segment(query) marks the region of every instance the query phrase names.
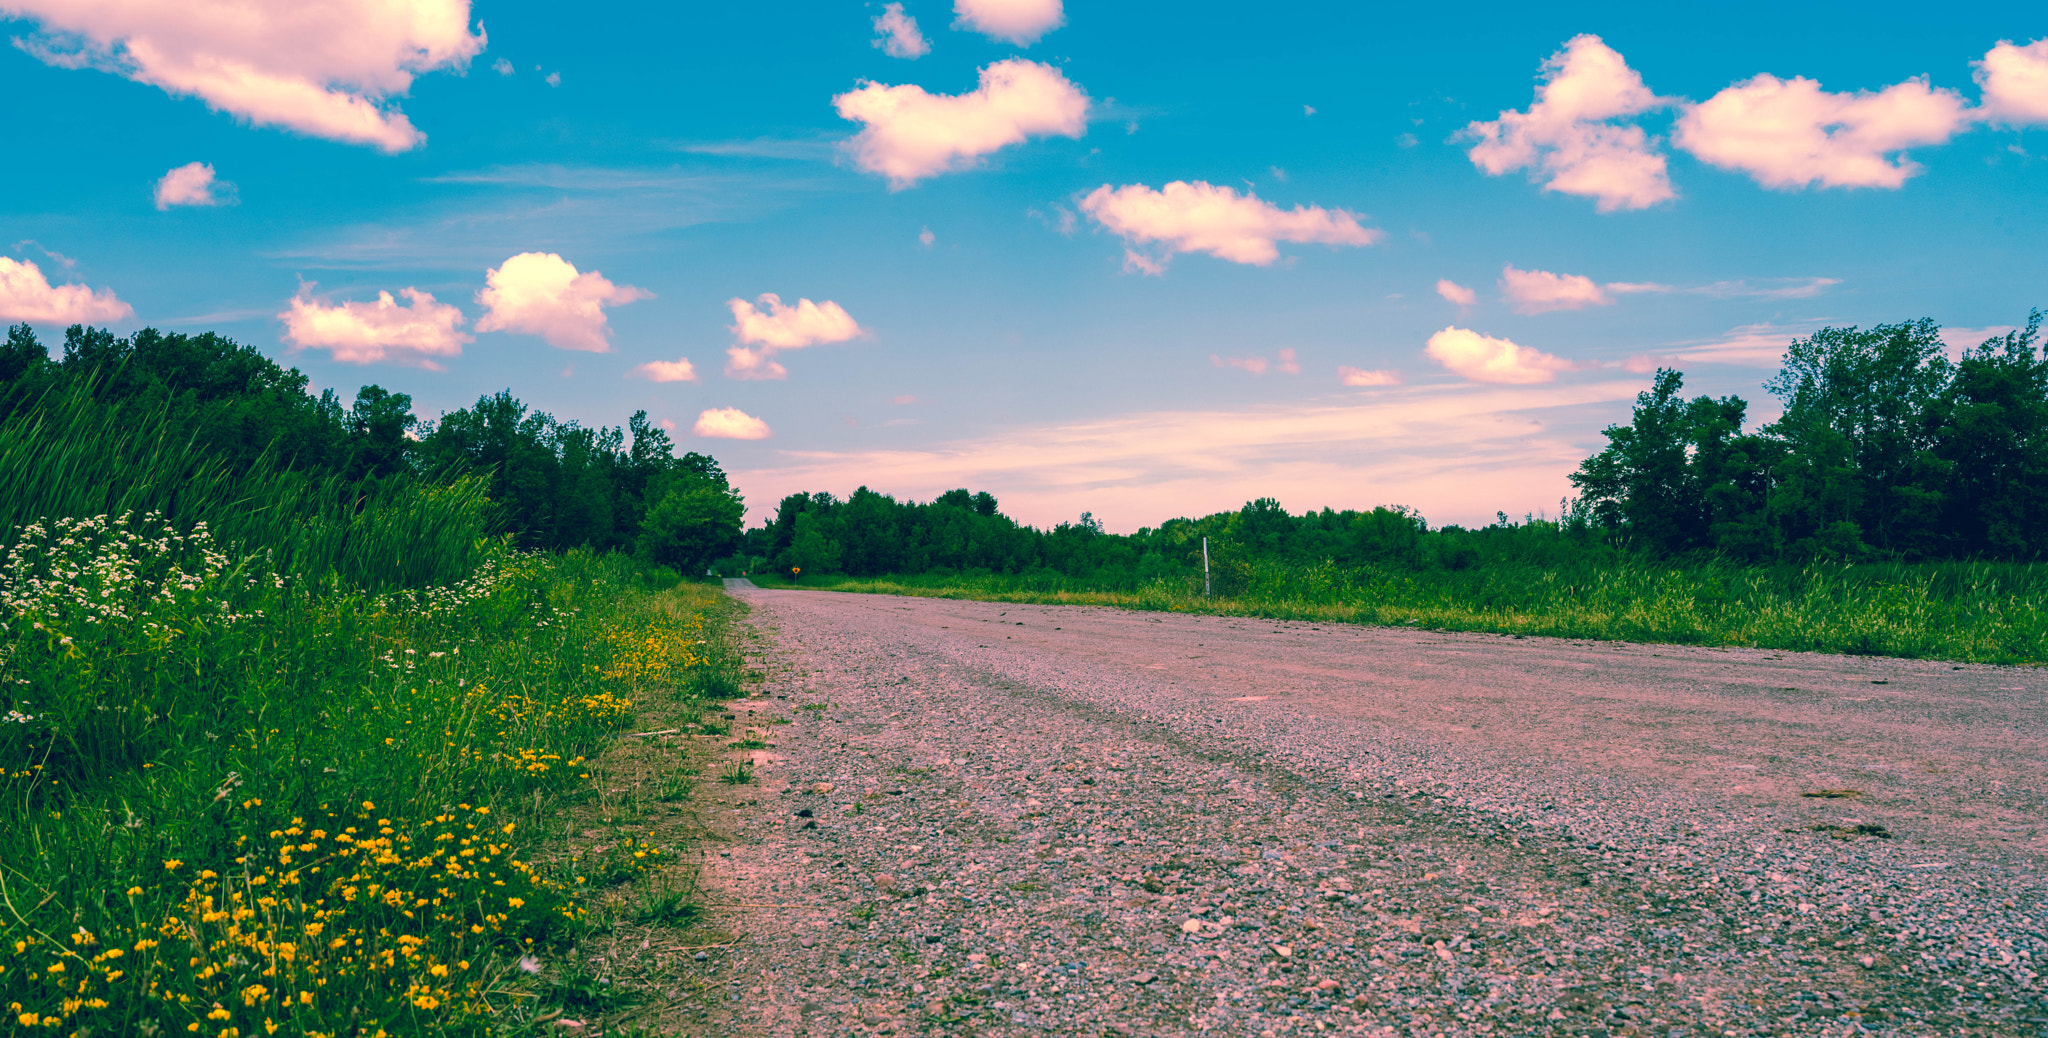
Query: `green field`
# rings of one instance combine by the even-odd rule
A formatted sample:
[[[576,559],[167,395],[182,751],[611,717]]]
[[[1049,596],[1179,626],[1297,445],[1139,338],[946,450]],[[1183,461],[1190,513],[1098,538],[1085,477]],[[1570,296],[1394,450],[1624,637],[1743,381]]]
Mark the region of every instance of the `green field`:
[[[1612,565],[1536,566],[1504,564],[1463,571],[1422,571],[1367,567],[1253,565],[1232,596],[1204,596],[1199,578],[1173,577],[1111,587],[1057,574],[960,576],[936,574],[884,578],[804,577],[801,585],[842,591],[1158,610],[1624,641],[1756,646],[1776,649],[2030,665],[2048,661],[2048,565],[2010,563],[1818,564],[1801,567],[1752,567],[1714,561],[1685,564],[1622,560]],[[764,587],[790,586],[773,576],[754,577]]]

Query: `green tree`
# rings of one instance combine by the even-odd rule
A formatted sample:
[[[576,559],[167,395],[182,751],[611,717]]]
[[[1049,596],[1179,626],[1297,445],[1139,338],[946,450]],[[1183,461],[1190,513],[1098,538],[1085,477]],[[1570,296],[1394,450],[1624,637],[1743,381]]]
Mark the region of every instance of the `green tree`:
[[[1568,478],[1581,493],[1581,504],[1595,523],[1622,532],[1633,545],[1656,551],[1671,552],[1714,547],[1717,540],[1741,538],[1760,526],[1755,516],[1761,502],[1761,478],[1755,466],[1760,446],[1741,433],[1747,403],[1735,397],[1683,399],[1683,374],[1673,369],[1659,369],[1650,390],[1638,395],[1630,424],[1604,429],[1609,445]]]
[[[2037,352],[2042,311],[2031,312],[2025,329],[1988,340],[1963,356],[1930,422],[1933,451],[1950,467],[1942,502],[1942,526],[1953,550],[1961,554],[2007,558],[2033,558],[2048,548],[2048,358]]]
[[[39,342],[32,329],[26,323],[10,326],[5,343],[0,345],[0,383],[11,384],[26,377],[33,371],[48,363],[48,352]]]
[[[1939,549],[1934,537],[1949,465],[1933,451],[1931,416],[1955,374],[1934,321],[1924,320],[1871,327],[1825,328],[1790,344],[1781,371],[1764,386],[1784,402],[1784,415],[1765,431],[1785,441],[1790,469],[1780,487],[1790,500],[1773,503],[1773,512],[1796,525],[1786,533],[1832,551],[1862,543],[1891,554],[1927,554]]]
[[[693,576],[732,552],[739,542],[745,511],[742,498],[736,491],[701,478],[681,476],[665,481],[657,500],[644,517],[635,547],[637,556]]]
[[[406,470],[409,439],[407,435],[419,422],[411,412],[412,402],[410,395],[390,392],[376,385],[360,387],[347,421],[354,441],[349,473],[356,478],[389,476]]]

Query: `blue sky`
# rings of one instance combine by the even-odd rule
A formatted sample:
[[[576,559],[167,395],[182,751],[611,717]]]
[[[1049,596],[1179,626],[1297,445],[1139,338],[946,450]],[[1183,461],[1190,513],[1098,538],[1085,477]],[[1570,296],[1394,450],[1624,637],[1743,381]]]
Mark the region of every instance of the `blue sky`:
[[[1773,413],[1761,386],[1786,342],[1819,326],[1935,318],[1963,344],[2040,306],[2048,185],[2048,25],[2035,6],[1717,5],[1707,13],[1611,5],[1552,12],[1520,5],[1286,6],[903,0],[926,52],[894,57],[883,46],[884,4],[644,5],[567,12],[559,5],[421,0],[404,25],[376,3],[205,0],[168,13],[140,0],[0,0],[15,47],[0,55],[0,86],[13,101],[0,319],[31,322],[53,343],[67,322],[223,332],[349,395],[368,382],[409,393],[427,419],[502,388],[559,417],[612,425],[641,407],[727,467],[757,515],[791,490],[871,488],[923,500],[955,485],[990,490],[1020,519],[1048,525],[1090,510],[1118,531],[1274,495],[1291,509],[1407,503],[1439,523],[1554,509],[1576,460],[1596,450],[1658,362],[1682,367],[1690,391],[1744,395],[1758,420]]]

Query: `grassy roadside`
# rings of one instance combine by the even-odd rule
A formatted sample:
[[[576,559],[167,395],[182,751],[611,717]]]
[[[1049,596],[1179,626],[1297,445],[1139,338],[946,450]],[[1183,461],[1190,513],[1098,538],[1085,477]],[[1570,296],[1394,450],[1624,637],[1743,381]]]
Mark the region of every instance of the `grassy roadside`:
[[[741,671],[722,630],[733,606],[720,592],[612,556],[519,554],[462,541],[482,562],[455,583],[375,593],[279,561],[277,553],[239,551],[146,516],[31,523],[12,545],[0,583],[0,832],[0,1001],[10,1033],[254,1036],[512,1035],[541,1032],[562,1015],[607,1010],[636,1000],[593,976],[587,949],[630,926],[688,924],[690,868],[675,851],[691,837],[688,819],[646,826],[651,804],[688,797],[690,765],[636,766],[625,734],[656,726],[714,728],[705,711],[739,690]],[[377,552],[433,552],[442,545],[392,542]]]
[[[2048,566],[2002,564],[1819,566],[1767,570],[1712,563],[1680,567],[1630,562],[1614,568],[1554,569],[1531,567],[1460,573],[1416,573],[1312,567],[1259,569],[1237,594],[1205,597],[1198,580],[1157,580],[1133,589],[1103,589],[1057,575],[881,578],[805,577],[800,586],[841,591],[1047,604],[1100,605],[1136,609],[1606,640],[1765,647],[1774,649],[2028,665],[2048,662]],[[793,586],[771,574],[752,578],[763,587]]]

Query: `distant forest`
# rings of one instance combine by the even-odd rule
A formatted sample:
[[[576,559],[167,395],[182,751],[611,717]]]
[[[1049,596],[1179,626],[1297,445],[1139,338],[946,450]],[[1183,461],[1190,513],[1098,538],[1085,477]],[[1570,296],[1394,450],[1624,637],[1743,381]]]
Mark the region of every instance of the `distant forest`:
[[[307,377],[225,337],[141,330],[123,339],[101,329],[71,326],[55,358],[25,325],[12,326],[0,351],[0,444],[34,442],[49,415],[89,407],[112,421],[165,429],[228,469],[296,471],[326,480],[332,494],[358,503],[402,485],[466,483],[483,486],[494,528],[523,548],[622,551],[680,569],[852,575],[1055,574],[1113,587],[1198,572],[1203,537],[1224,588],[1259,562],[1436,572],[1688,555],[1759,564],[1815,561],[2036,560],[2048,549],[2048,370],[2037,312],[2021,328],[1949,359],[1933,321],[1822,330],[1790,344],[1781,371],[1764,385],[1784,406],[1778,421],[1744,432],[1748,404],[1737,396],[1685,398],[1680,372],[1660,369],[1627,423],[1606,429],[1607,447],[1582,463],[1556,518],[1508,517],[1483,527],[1432,526],[1420,512],[1400,506],[1290,514],[1268,497],[1229,511],[1113,536],[1088,514],[1043,531],[1004,517],[994,495],[959,489],[918,504],[860,488],[844,499],[822,492],[786,496],[764,526],[742,533],[742,500],[711,456],[683,453],[639,411],[621,426],[589,428],[531,409],[505,391],[422,424],[409,396],[369,384],[346,405],[333,390],[309,393]]]
[[[214,334],[187,335],[146,328],[122,339],[102,329],[70,326],[55,358],[27,325],[15,325],[0,348],[0,444],[34,442],[38,423],[83,405],[111,419],[164,430],[199,447],[229,471],[282,470],[324,479],[332,492],[361,502],[407,484],[484,480],[492,526],[521,547],[550,550],[584,547],[600,551],[628,551],[687,572],[699,572],[738,546],[744,506],[713,458],[693,452],[677,456],[670,437],[638,411],[621,427],[587,428],[529,408],[504,391],[422,425],[413,414],[411,397],[369,384],[346,406],[332,389],[310,394],[306,374],[280,366],[255,349]]]
[[[1869,328],[1827,328],[1790,344],[1782,370],[1764,385],[1785,407],[1778,421],[1744,433],[1748,404],[1737,396],[1684,398],[1682,374],[1666,368],[1637,399],[1630,424],[1605,429],[1608,445],[1569,477],[1579,495],[1563,502],[1557,519],[1509,518],[1481,528],[1431,527],[1422,514],[1401,506],[1292,515],[1271,498],[1198,519],[1175,519],[1130,535],[1107,534],[1089,514],[1046,531],[1023,526],[1001,514],[996,497],[959,489],[920,505],[861,488],[843,500],[824,492],[784,497],[772,520],[746,534],[744,564],[760,570],[851,575],[1058,573],[1102,586],[1129,586],[1200,567],[1202,538],[1209,538],[1212,567],[1227,585],[1245,576],[1254,561],[1421,570],[1465,570],[1503,563],[1548,565],[1623,556],[1715,556],[1742,563],[1804,563],[1813,561],[2036,560],[2048,549],[2048,363],[2039,340],[2041,311],[2022,329],[1986,341],[1952,362],[1931,319]]]

